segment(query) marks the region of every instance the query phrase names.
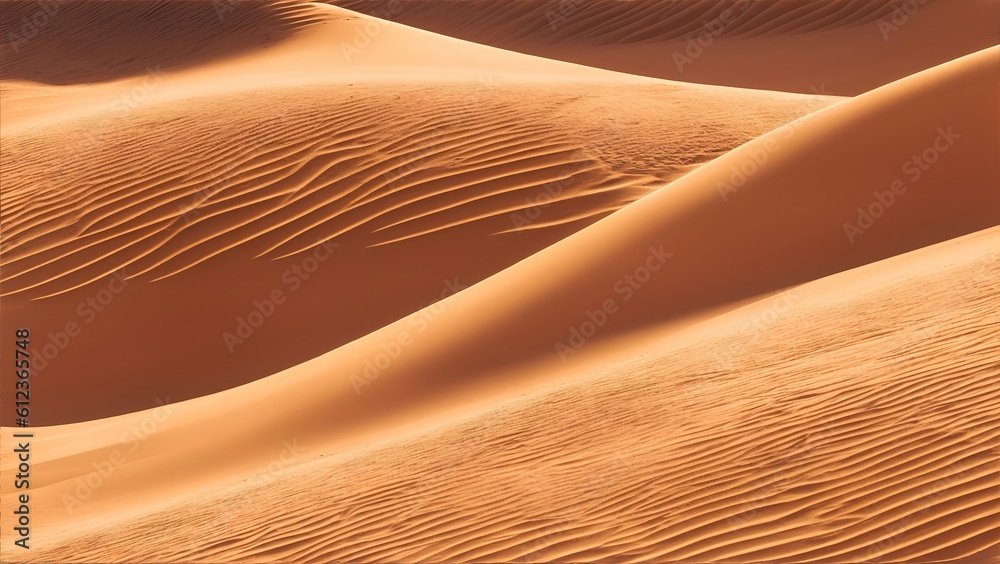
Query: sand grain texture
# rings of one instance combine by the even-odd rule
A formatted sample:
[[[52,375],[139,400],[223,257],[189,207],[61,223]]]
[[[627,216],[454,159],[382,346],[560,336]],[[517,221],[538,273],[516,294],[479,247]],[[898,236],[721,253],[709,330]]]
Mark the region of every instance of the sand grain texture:
[[[878,50],[871,34],[896,5],[879,1],[760,1],[724,26],[713,56],[764,57],[771,49],[808,59],[824,41],[842,56],[807,73],[785,60],[745,90],[753,66],[704,62],[703,85],[630,75],[559,60],[645,72],[595,61],[595,52],[623,60],[685,40],[706,17],[721,18],[733,1],[594,2],[548,26],[552,2],[501,4],[405,0],[392,19],[447,33],[442,35],[315,2],[73,1],[0,65],[2,212],[0,216],[0,334],[32,326],[32,549],[10,559],[39,562],[505,561],[924,562],[996,560],[1000,535],[1000,49],[985,14],[995,2],[932,0]],[[0,434],[0,514],[11,515],[17,500],[11,402],[4,401]],[[4,34],[36,8],[19,0],[1,0]],[[854,98],[790,92],[814,79]],[[5,563],[14,532],[0,527]],[[239,327],[253,314],[264,321],[244,335]],[[13,374],[1,372],[0,390],[14,389]],[[847,72],[867,52],[869,64]]]
[[[696,167],[780,125],[836,102],[838,98],[736,90],[659,82],[527,57],[384,23],[372,44],[349,62],[329,57],[366,25],[364,18],[334,7],[250,4],[240,8],[269,21],[291,11],[314,14],[275,46],[246,46],[239,56],[216,58],[214,48],[184,65],[164,63],[159,74],[85,85],[13,87],[0,150],[5,172],[0,267],[5,331],[33,322],[58,333],[70,322],[85,327],[78,339],[46,365],[38,383],[39,425],[81,421],[149,408],[157,399],[178,401],[223,390],[275,373],[334,349],[489,276],[659,188]],[[215,13],[191,9],[200,2],[179,2],[177,7],[205,20],[184,39],[195,45],[199,29],[219,25],[258,28],[254,20],[215,22]],[[239,328],[277,289],[287,298],[249,338]],[[89,51],[120,53],[133,39],[93,34]],[[91,9],[128,27],[133,9],[106,13],[111,2],[83,2],[75,10]],[[106,306],[88,303],[120,285],[128,288]],[[410,61],[409,53],[449,53]],[[618,101],[628,91],[635,101],[624,108]],[[467,49],[487,57],[462,57]],[[30,63],[33,51],[18,54]]]
[[[513,3],[502,0],[329,0],[334,4],[443,34],[516,51],[608,69],[673,80],[808,93],[855,95],[998,43],[1000,4],[992,0],[521,0]]]

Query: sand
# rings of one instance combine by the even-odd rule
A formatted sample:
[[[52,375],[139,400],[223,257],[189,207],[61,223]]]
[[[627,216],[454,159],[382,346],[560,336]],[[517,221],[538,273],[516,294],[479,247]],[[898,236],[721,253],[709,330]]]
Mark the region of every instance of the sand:
[[[519,0],[512,5],[504,0],[328,0],[333,4],[436,32],[521,52],[634,74],[690,82],[808,93],[856,95],[956,58],[994,45],[1000,29],[1000,6],[994,0]]]
[[[378,45],[347,61],[329,53],[364,27],[364,18],[330,6],[315,6],[324,16],[271,46],[248,46],[236,57],[214,56],[164,67],[154,76],[124,77],[95,85],[13,87],[0,157],[11,163],[5,185],[0,274],[4,332],[30,322],[48,327],[36,349],[59,346],[38,380],[38,425],[77,422],[145,409],[168,397],[175,402],[231,388],[312,359],[476,283],[663,186],[700,165],[776,127],[839,101],[835,98],[665,83],[523,56],[389,24],[376,28]],[[119,52],[111,37],[93,48],[110,56]],[[642,102],[623,107],[618,102],[624,88]],[[470,71],[463,51],[486,53]],[[68,322],[82,329],[63,347]],[[131,4],[98,2],[94,11]],[[281,4],[270,17],[283,17],[291,9]],[[457,53],[448,60],[430,53]],[[410,54],[428,52],[415,63]]]
[[[610,56],[679,39],[697,14],[723,11],[726,3],[600,3],[560,36],[517,24],[546,5],[529,2],[455,31],[462,10],[498,10],[491,3],[406,2],[391,23],[329,5],[299,2],[84,2],[62,5],[49,24],[0,64],[2,212],[0,216],[0,333],[32,326],[32,551],[12,550],[13,530],[0,528],[0,545],[12,561],[933,561],[997,557],[1000,279],[1000,47],[988,48],[987,4],[930,2],[900,32],[891,57],[871,50],[869,28],[885,15],[886,2],[761,2],[720,39],[719,50],[769,48],[805,57],[810,45],[832,40],[850,58],[873,52],[865,68],[777,66],[747,85],[738,58],[715,68],[698,84],[632,75],[589,58],[598,47]],[[0,434],[0,512],[15,509],[12,402],[4,401]],[[3,36],[19,18],[36,5],[4,0]],[[557,46],[574,56],[522,49],[497,38]],[[812,92],[795,86],[814,77],[833,87]],[[15,376],[4,371],[0,390],[13,391]],[[975,22],[959,33],[948,21]],[[934,47],[910,49],[934,34]]]
[[[420,433],[411,433],[351,451],[295,449],[308,447],[291,428],[285,441],[264,440],[260,465],[204,495],[186,497],[139,518],[106,519],[74,535],[61,535],[57,523],[39,535],[60,537],[37,553],[39,561],[90,561],[110,558],[131,561],[698,561],[941,561],[970,556],[996,544],[1000,396],[996,387],[1000,296],[995,281],[1000,262],[1000,230],[995,228],[802,285],[695,326],[682,336],[647,338],[612,363],[576,373],[572,379],[539,388]],[[74,496],[70,483],[51,486]],[[106,496],[111,478],[93,495]]]

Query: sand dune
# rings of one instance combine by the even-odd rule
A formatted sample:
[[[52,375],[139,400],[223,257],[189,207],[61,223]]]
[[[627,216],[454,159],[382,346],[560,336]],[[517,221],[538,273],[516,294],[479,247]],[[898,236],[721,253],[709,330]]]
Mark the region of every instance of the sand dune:
[[[995,225],[1000,220],[999,181],[994,161],[997,126],[993,103],[999,83],[994,70],[1000,48],[973,55],[828,109],[747,144],[595,224],[547,248],[431,310],[400,320],[268,382],[311,390],[291,419],[279,410],[273,422],[262,416],[260,433],[271,427],[377,426],[383,418],[400,418],[405,410],[440,409],[443,396],[512,385],[512,373],[531,373],[524,365],[535,361],[556,364],[586,353],[612,337],[696,315],[789,286]],[[917,179],[909,178],[907,162],[936,144],[945,149]],[[907,188],[881,213],[875,205],[899,181]],[[753,159],[766,159],[742,185],[733,175]],[[404,346],[407,352],[374,370],[369,364]],[[967,143],[936,140],[949,127]],[[858,207],[874,209],[874,225],[858,218]],[[860,221],[861,235],[844,228]],[[341,406],[335,414],[328,411],[331,400]],[[740,185],[735,193],[725,186],[733,181]],[[725,225],[724,231],[707,227]]]
[[[215,94],[254,93],[283,86],[348,85],[361,82],[408,81],[443,83],[523,80],[652,83],[647,79],[529,56],[513,56],[508,52],[394,24],[332,6],[307,2],[203,2],[196,0],[161,0],[145,3],[89,1],[73,3],[72,19],[51,17],[52,24],[24,27],[23,21],[3,19],[10,49],[5,51],[0,114],[4,121],[6,134],[86,117],[102,123],[162,103],[180,104]],[[82,33],[78,29],[92,19],[108,31],[103,34]],[[13,15],[39,8],[2,0],[14,6]],[[157,12],[170,13],[184,25],[169,25]],[[60,55],[70,44],[75,55],[60,66]],[[183,48],[158,50],[157,44],[183,44]]]
[[[368,21],[339,8],[321,6],[326,18],[289,34],[278,46],[246,50],[236,58],[187,60],[187,66],[163,67],[162,77],[123,78],[94,85],[46,86],[15,84],[1,143],[5,174],[0,261],[5,330],[30,322],[51,329],[36,346],[49,351],[38,365],[39,424],[67,423],[149,408],[157,397],[176,401],[228,389],[316,357],[473,284],[643,196],[730,149],[838,99],[663,83],[508,53],[390,24],[380,24],[378,39],[397,48],[384,54],[368,49],[352,60],[329,63],[329,53]],[[100,37],[94,51],[116,53],[112,39]],[[268,4],[273,19],[295,9]],[[636,100],[624,108],[618,101],[624,90]],[[408,57],[424,54],[422,67]]]
[[[1000,5],[992,0],[632,0],[524,0],[512,3],[501,0],[328,0],[334,4],[440,33],[521,52],[641,75],[694,82],[809,93],[819,90],[836,95],[855,95],[953,59],[998,44]]]
[[[228,487],[177,501],[149,515],[109,521],[76,537],[58,535],[61,508],[50,509],[43,538],[59,537],[34,555],[40,561],[126,560],[131,561],[620,561],[943,561],[967,556],[996,545],[1000,395],[994,383],[998,376],[1000,231],[996,228],[797,287],[728,314],[679,335],[639,342],[634,353],[557,385],[547,386],[426,433],[310,460],[323,450],[295,452],[297,465],[286,465],[284,445],[268,443],[272,458]],[[70,481],[50,485],[38,494],[50,499],[76,485]],[[106,496],[119,478],[116,474],[94,497]],[[146,458],[158,449],[150,441],[137,452]],[[287,427],[288,440],[298,442],[295,430]],[[143,542],[154,534],[163,542]],[[52,429],[54,438],[69,429]]]
[[[901,257],[893,256],[998,225],[995,98],[998,49],[990,49],[849,100],[766,134],[465,291],[311,361],[260,381],[165,408],[40,430],[37,508],[47,524],[44,558],[84,558],[97,537],[128,559],[193,558],[195,545],[212,559],[569,559],[851,559],[873,555],[887,560],[952,558],[978,552],[995,542],[995,430],[996,230]],[[393,525],[390,508],[406,502],[407,479],[444,464],[433,451],[478,427],[487,447],[480,456],[461,451],[472,477],[492,463],[497,493],[519,510],[515,522],[501,520],[502,501],[486,495],[461,495],[462,474],[447,473],[447,487],[428,487],[429,506],[420,505],[411,519]],[[583,433],[577,447],[605,453],[586,457],[559,428],[617,438],[606,447],[641,453],[638,471],[619,485],[603,484],[589,506],[573,485],[615,462]],[[284,538],[281,525],[249,509],[212,535],[171,524],[217,514],[214,495],[252,499],[272,517],[279,511],[299,528]],[[697,319],[826,275],[801,289],[804,304],[782,321],[746,335],[746,323],[768,318],[778,294],[699,326]],[[60,532],[67,496],[82,496],[78,480],[117,455],[125,458],[72,513],[80,538]],[[907,187],[859,235],[843,228],[899,179]],[[544,469],[555,485],[545,495],[523,496],[525,465]],[[177,534],[177,544],[148,546],[131,541],[153,528]],[[760,162],[734,192],[724,184],[756,157]],[[521,394],[524,408],[489,413],[488,407]],[[134,450],[123,453],[123,433],[146,427]],[[282,496],[330,491],[316,506]],[[907,177],[914,154],[933,164]],[[440,430],[472,414],[469,430]],[[135,523],[109,542],[108,526]],[[559,506],[583,511],[570,519],[550,511]],[[621,433],[622,425],[647,426],[640,433]],[[622,378],[647,378],[637,385],[621,386]],[[604,432],[580,421],[609,422]],[[298,461],[325,459],[293,471]],[[684,403],[680,411],[655,399]],[[576,347],[573,328],[587,337]],[[673,392],[688,385],[684,400]]]
[[[795,90],[815,79],[854,99],[664,81],[514,53],[310,2],[82,1],[64,5],[0,63],[3,199],[0,221],[0,333],[32,326],[31,551],[16,553],[16,561],[902,561],[995,560],[1000,551],[1000,387],[1000,137],[1000,46],[978,50],[996,40],[990,2],[925,2],[889,40],[873,35],[898,6],[881,1],[619,2],[580,4],[519,2],[487,25],[492,4],[484,0],[460,29],[456,22],[473,3],[402,2],[406,16],[488,44],[555,45],[586,63],[598,51],[621,63],[680,44],[708,18],[728,20],[700,67],[705,81]],[[11,515],[18,502],[9,478],[18,466],[6,400],[0,442],[0,513]],[[2,0],[7,35],[40,7]],[[752,63],[770,52],[794,54],[763,73]],[[10,547],[14,529],[4,526],[0,545]],[[11,391],[14,376],[5,370],[0,387]]]
[[[144,2],[90,1],[60,3],[49,6],[26,0],[3,0],[4,17],[0,32],[4,38],[16,37],[9,45],[10,50],[0,63],[0,80],[21,80],[60,85],[103,81],[145,74],[148,67],[179,67],[196,65],[237,55],[247,50],[261,48],[289,36],[302,27],[322,22],[327,12],[310,3],[291,0],[249,0],[210,2],[167,0],[152,0]]]

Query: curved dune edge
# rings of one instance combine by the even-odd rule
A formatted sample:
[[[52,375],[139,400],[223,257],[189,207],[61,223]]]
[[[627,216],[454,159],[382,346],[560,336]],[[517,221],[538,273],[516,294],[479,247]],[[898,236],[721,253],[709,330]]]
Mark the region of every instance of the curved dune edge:
[[[513,3],[500,0],[326,0],[335,5],[455,37],[525,53],[639,75],[701,83],[809,93],[822,86],[836,95],[855,95],[998,43],[1000,6],[989,0],[914,0],[906,2],[883,0],[630,0],[524,0]]]
[[[249,0],[208,2],[187,0],[149,0],[142,2],[88,1],[60,2],[46,5],[26,0],[3,0],[0,5],[5,13],[0,33],[5,39],[5,55],[0,63],[0,80],[16,80],[59,85],[100,82],[145,74],[151,70],[203,64],[274,44],[309,26],[321,23],[327,11],[313,4],[296,0]]]
[[[27,70],[5,74],[0,89],[0,111],[6,135],[76,119],[102,117],[105,121],[168,101],[177,104],[212,95],[242,93],[251,96],[260,89],[323,84],[342,86],[360,82],[411,81],[445,83],[503,81],[659,83],[651,79],[506,51],[401,25],[330,5],[298,0],[251,0],[247,1],[157,0],[140,3],[82,0],[71,3],[75,17],[51,21],[93,20],[108,30],[105,34],[88,33],[84,38],[75,37],[82,28],[44,25],[30,41],[4,55],[5,64]],[[173,29],[147,14],[147,10],[177,13],[188,24]],[[160,34],[175,35],[183,46],[170,50],[144,43]],[[34,69],[51,69],[51,73],[84,73],[78,80],[48,81]],[[65,61],[61,54],[69,42],[78,54]],[[38,11],[35,5],[17,0],[1,0],[20,7]],[[148,37],[143,34],[149,25],[155,28]],[[275,23],[288,16],[292,23]],[[87,74],[109,73],[92,77]]]
[[[39,443],[39,483],[60,491],[72,490],[79,470],[116,452],[124,429],[150,422],[156,430],[141,442],[142,450],[79,511],[78,518],[116,511],[115,492],[142,492],[154,483],[159,494],[193,488],[260,465],[292,437],[318,455],[386,438],[421,421],[439,421],[443,413],[507,394],[557,374],[592,369],[608,358],[594,356],[604,342],[693,313],[691,307],[726,304],[871,262],[997,223],[997,172],[992,164],[996,117],[990,110],[996,78],[991,72],[1000,49],[993,48],[828,109],[774,134],[795,133],[794,142],[775,152],[741,188],[737,197],[722,202],[713,181],[729,175],[745,156],[774,138],[765,136],[701,168],[642,200],[467,290],[312,361],[254,383],[170,407],[171,416],[160,422],[157,410],[50,429]],[[840,212],[853,213],[856,201],[892,182],[904,160],[922,147],[944,117],[972,143],[955,147],[921,178],[920,185],[890,210],[853,246],[845,239]],[[673,242],[663,276],[651,277],[627,300],[615,290],[616,281],[651,260],[650,245],[659,239]],[[581,326],[609,297],[619,301],[596,335],[561,366],[557,342],[573,342],[571,326]],[[806,180],[812,205],[803,204],[781,222],[760,223],[761,207],[776,214]],[[744,269],[739,288],[710,283],[735,267]],[[727,224],[729,236],[712,240],[703,225]],[[861,158],[866,177],[839,164]],[[61,499],[49,498],[47,511],[62,511]],[[543,365],[511,364],[509,358],[525,362],[535,357]],[[375,375],[365,373],[375,361],[381,366]],[[385,366],[380,356],[392,351],[394,357]],[[826,161],[834,150],[843,160]],[[883,137],[898,135],[893,146]],[[200,461],[193,474],[190,460]]]
[[[65,562],[117,559],[132,561],[748,561],[949,561],[996,548],[1000,476],[996,451],[1000,433],[1000,392],[994,384],[1000,373],[1000,291],[994,282],[1000,269],[1000,228],[994,228],[796,287],[667,338],[631,344],[636,351],[604,366],[592,366],[571,380],[538,390],[425,433],[327,457],[299,442],[301,428],[283,427],[284,441],[266,443],[272,453],[254,470],[203,496],[192,494],[140,516],[105,518],[77,536],[58,533],[63,508],[50,505],[36,519],[45,524],[32,559]],[[134,513],[133,496],[116,492],[114,474],[78,510],[96,503]],[[66,481],[35,492],[49,503],[72,488]],[[57,433],[88,433],[110,421],[51,429]],[[138,451],[145,458],[164,453],[151,440]],[[222,395],[199,400],[201,409],[224,406]],[[47,462],[48,467],[84,462],[75,457]],[[203,427],[218,440],[222,427]],[[113,471],[131,472],[130,462]]]
[[[168,407],[66,426],[39,428],[36,505],[43,555],[57,560],[105,558],[93,547],[111,537],[124,558],[189,560],[193,544],[220,559],[537,559],[948,560],[996,550],[997,492],[997,272],[1000,173],[996,166],[1000,51],[994,47],[832,107],[765,135],[472,287],[314,360],[251,384]],[[578,376],[453,428],[452,411],[478,409],[477,401],[509,398],[557,377]],[[789,308],[781,293],[701,325],[690,320],[802,282],[803,301]],[[126,460],[83,496],[78,481],[120,456]],[[436,471],[460,487],[426,484],[414,504],[410,483]],[[245,497],[264,508],[222,513],[218,501]],[[305,482],[330,495],[315,505],[295,496]],[[165,529],[179,543],[156,547],[138,541]],[[520,470],[541,465],[552,479],[547,490]],[[387,249],[434,234],[417,233],[411,238],[378,241],[370,248]],[[400,440],[398,430],[416,424],[435,432]],[[391,350],[400,352],[372,377],[365,371]],[[572,343],[587,322],[601,326],[578,347]],[[595,475],[627,475],[623,482],[584,483]],[[71,538],[62,525],[68,517],[88,532]],[[300,535],[282,536],[274,515],[282,516]],[[681,397],[676,387],[692,374],[703,377]],[[83,497],[71,517],[65,513],[66,495]],[[4,440],[2,471],[9,473],[12,443]],[[622,372],[651,388],[620,386]],[[581,434],[581,419],[607,424]],[[218,493],[237,474],[248,482]],[[11,511],[12,495],[4,492],[0,511]],[[494,478],[495,489],[483,492],[482,475]],[[622,454],[640,459],[620,471]],[[655,345],[643,338],[656,333],[668,342]],[[663,329],[672,322],[687,328],[683,334]],[[143,435],[125,455],[131,432]],[[472,531],[459,521],[482,518]],[[740,494],[719,496],[718,484]],[[630,292],[620,281],[641,280]]]
[[[766,132],[840,100],[835,98],[666,83],[511,53],[373,19],[331,6],[315,6],[324,16],[273,45],[166,69],[161,80],[125,79],[90,85],[48,86],[4,83],[2,156],[4,168],[0,269],[3,332],[24,326],[45,328],[33,343],[37,362],[37,424],[64,424],[143,410],[166,398],[176,402],[221,391],[285,370],[348,343],[483,279],[635,201],[697,167]],[[365,48],[345,60],[340,49],[371,28],[377,31]],[[2,405],[5,423],[13,414],[13,404]],[[70,322],[82,331],[67,342]]]
[[[477,221],[489,224],[482,231],[524,231],[569,221],[618,209],[729,149],[837,100],[829,97],[782,96],[740,91],[707,92],[668,85],[625,85],[640,101],[625,111],[608,108],[624,85],[469,83],[441,87],[430,81],[392,84],[282,88],[259,91],[251,101],[238,94],[213,96],[178,106],[154,106],[133,117],[103,123],[99,144],[86,139],[93,120],[73,120],[59,126],[7,136],[3,150],[13,158],[4,189],[2,294],[38,300],[75,290],[124,269],[133,277],[153,282],[173,276],[235,248],[267,261],[304,253],[322,241],[358,238],[366,247],[390,244]],[[219,106],[242,116],[262,105],[274,109],[235,123]],[[610,109],[613,117],[595,116],[594,109]],[[372,112],[382,112],[384,119],[370,124]],[[136,143],[146,150],[128,152]]]
[[[251,386],[231,391],[230,401],[246,399],[260,417],[252,429],[268,437],[284,425],[313,428],[319,441],[327,428],[356,429],[440,402],[440,395],[499,384],[519,362],[572,360],[575,353],[559,348],[611,298],[620,306],[587,344],[766,293],[1000,223],[1000,172],[994,167],[997,122],[993,100],[1000,84],[994,70],[1000,49],[987,50],[828,109],[741,147],[624,209],[442,303],[390,325],[322,357]],[[890,210],[851,244],[843,225],[857,221],[857,206],[865,206],[899,179],[905,162],[934,143],[941,127],[954,127],[967,141],[948,150]],[[768,157],[737,191],[722,198],[718,187],[762,150]],[[293,415],[253,398],[259,393],[308,388],[308,394],[295,394],[298,410]],[[660,261],[663,276],[648,276],[634,293],[622,288],[624,278]],[[374,371],[370,365],[404,336],[412,337],[405,354]],[[727,272],[741,271],[740,284],[728,284]],[[725,233],[706,230],[707,225],[726,225]],[[357,380],[368,371],[367,383]],[[853,161],[860,169],[842,165]]]

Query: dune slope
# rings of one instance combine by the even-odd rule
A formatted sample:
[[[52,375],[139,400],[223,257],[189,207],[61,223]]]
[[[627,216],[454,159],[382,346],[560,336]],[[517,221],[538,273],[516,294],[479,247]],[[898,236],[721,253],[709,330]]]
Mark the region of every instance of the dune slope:
[[[792,561],[933,561],[994,557],[998,552],[1000,408],[1000,138],[1000,46],[981,50],[846,100],[661,82],[509,53],[312,4],[316,17],[270,46],[172,62],[173,74],[123,110],[116,96],[145,80],[127,72],[97,84],[6,81],[3,189],[0,332],[32,326],[32,518],[35,561]],[[0,514],[14,510],[15,428],[0,427]],[[381,39],[325,68],[316,65],[373,24]],[[775,18],[800,37],[808,32],[795,17],[823,2]],[[66,154],[60,152],[79,131],[101,132]],[[53,114],[46,109],[79,93],[79,105]],[[830,6],[821,29],[844,16]]]
[[[643,561],[812,561],[937,562],[972,556],[997,545],[1000,420],[997,356],[1000,352],[1000,230],[995,228],[813,282],[724,315],[678,336],[643,342],[638,351],[558,385],[549,386],[425,433],[327,457],[274,445],[271,462],[205,497],[192,496],[140,517],[106,521],[79,535],[58,535],[59,509],[45,516],[54,521],[35,557],[40,561],[87,561],[112,558],[133,561]],[[38,495],[69,489],[58,483]]]
[[[325,426],[356,429],[443,404],[445,396],[513,385],[532,373],[524,364],[572,362],[618,336],[695,316],[803,282],[1000,224],[1000,170],[996,165],[997,146],[995,101],[1000,82],[995,70],[1000,50],[995,48],[950,63],[814,114],[757,139],[486,280],[442,304],[392,324],[262,384],[261,390],[293,385],[311,390],[294,415],[266,407],[276,418],[260,417],[260,432],[287,425],[313,428],[319,441]],[[327,409],[331,401],[341,407],[335,414]]]
[[[7,113],[0,149],[4,171],[0,271],[4,331],[34,328],[40,425],[79,421],[145,409],[166,398],[177,401],[227,389],[305,362],[467,287],[657,189],[690,170],[771,129],[838,101],[834,98],[681,85],[637,78],[509,53],[374,20],[329,6],[312,6],[322,18],[298,29],[273,46],[247,49],[229,58],[210,56],[163,68],[162,76],[115,79],[92,85],[44,86],[14,81],[3,107]],[[330,55],[374,24],[378,40],[347,59]],[[87,48],[99,53],[122,51],[132,38],[108,33]],[[105,16],[108,2],[82,3]],[[205,26],[213,27],[215,14],[198,12]],[[271,5],[273,19],[291,8]],[[628,106],[618,103],[624,91],[634,99]]]
[[[401,428],[413,431],[438,427],[452,418],[564,377],[601,370],[607,363],[636,354],[642,335],[663,340],[692,317],[734,308],[735,303],[997,225],[996,114],[990,110],[998,79],[992,71],[1000,50],[993,48],[822,111],[758,139],[702,167],[654,193],[468,289],[313,360],[250,384],[155,410],[39,430],[38,485],[48,491],[35,506],[55,524],[66,509],[62,494],[73,495],[82,473],[123,450],[123,430],[150,427],[107,481],[73,513],[77,524],[135,517],[134,512],[161,506],[177,494],[204,495],[224,480],[265,468],[293,444],[301,460],[324,455],[344,456],[355,449],[399,437]],[[941,123],[952,126],[969,143],[953,145],[852,243],[842,225],[895,181],[910,157],[932,144]],[[981,316],[964,316],[984,324],[957,337],[974,341],[945,349],[995,359],[995,341],[978,335],[993,328],[988,307]],[[718,185],[765,146],[773,149],[735,194],[720,194]],[[946,355],[939,368],[952,371],[968,366]],[[141,508],[121,505],[125,494],[149,503]],[[741,395],[718,400],[735,408],[750,401]],[[878,347],[864,354],[884,362]],[[982,245],[995,251],[995,238],[989,236]],[[737,284],[725,275],[735,270],[741,273]],[[847,321],[841,331],[852,331],[859,322]],[[707,229],[714,224],[728,226],[725,233]],[[840,317],[822,314],[816,320],[839,321]],[[848,307],[864,320],[864,308]],[[852,365],[840,357],[833,366]]]
[[[21,80],[60,85],[102,81],[145,74],[149,68],[186,66],[229,57],[279,41],[301,28],[321,22],[326,11],[309,3],[290,0],[249,0],[209,2],[186,0],[152,0],[141,2],[59,2],[47,4],[23,0],[3,0],[0,4],[4,12],[0,33],[7,41],[5,56],[0,63],[0,80]]]
[[[334,4],[439,33],[513,50],[608,69],[674,80],[809,93],[821,88],[838,95],[855,95],[998,43],[1000,5],[992,0],[723,0],[523,0],[513,3],[502,0],[328,0]]]

